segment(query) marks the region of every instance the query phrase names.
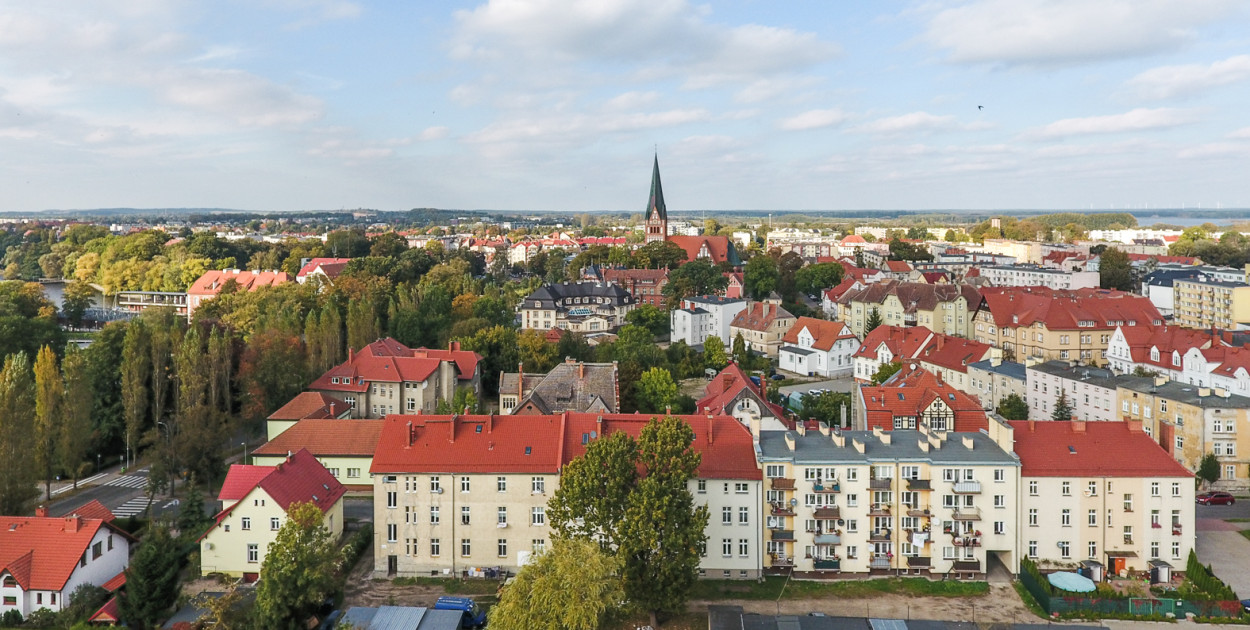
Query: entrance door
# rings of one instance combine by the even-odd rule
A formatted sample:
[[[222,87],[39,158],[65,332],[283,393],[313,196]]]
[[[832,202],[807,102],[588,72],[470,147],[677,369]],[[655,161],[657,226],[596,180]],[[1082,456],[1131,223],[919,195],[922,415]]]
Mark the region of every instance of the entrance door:
[[[1126,559],[1122,557],[1112,557],[1111,560],[1112,573],[1117,576],[1119,576],[1121,571],[1125,569]]]
[[[398,558],[394,555],[390,555],[388,558],[388,576],[394,576],[397,574],[398,564]]]

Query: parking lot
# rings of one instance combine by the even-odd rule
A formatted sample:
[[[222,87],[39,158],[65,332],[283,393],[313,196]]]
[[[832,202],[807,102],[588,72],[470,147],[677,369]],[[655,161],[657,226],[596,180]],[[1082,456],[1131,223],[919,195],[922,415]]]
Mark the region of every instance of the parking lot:
[[[847,393],[852,392],[854,388],[854,380],[850,376],[831,380],[818,381],[784,386],[779,389],[782,394],[787,396],[792,393],[807,393],[812,390],[829,390],[834,392]]]

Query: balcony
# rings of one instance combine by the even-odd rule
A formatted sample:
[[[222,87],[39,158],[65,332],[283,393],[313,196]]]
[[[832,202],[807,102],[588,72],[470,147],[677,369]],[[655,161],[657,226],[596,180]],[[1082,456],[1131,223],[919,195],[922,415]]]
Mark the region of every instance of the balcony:
[[[821,534],[819,533],[814,536],[814,543],[817,545],[836,545],[841,544],[840,533],[827,533]]]
[[[977,481],[968,480],[955,482],[953,486],[953,492],[957,494],[979,494],[981,491],[981,483]]]
[[[836,481],[830,482],[813,482],[813,491],[816,493],[835,493],[840,492],[840,483]]]
[[[887,528],[883,529],[877,529],[872,531],[869,536],[869,542],[892,542],[892,531]]]
[[[813,559],[813,568],[816,570],[840,570],[840,559]]]
[[[891,569],[891,558],[885,555],[874,556],[870,561],[870,569]]]
[[[785,478],[771,478],[770,483],[770,488],[773,490],[794,491],[795,487],[795,482],[793,479]]]
[[[773,529],[775,530],[771,530],[771,540],[778,541],[794,541],[794,532],[790,530]]]
[[[814,518],[827,520],[832,519],[840,519],[840,508],[836,506],[817,506],[814,511]]]
[[[773,516],[795,516],[795,510],[787,504],[778,502],[770,503],[770,514]]]
[[[932,516],[930,509],[927,507],[922,508],[918,506],[906,506],[907,508],[906,515],[910,517],[928,517]]]
[[[953,519],[957,520],[976,521],[981,520],[981,512],[979,508],[973,507],[964,507],[954,509]]]
[[[889,478],[880,479],[874,478],[869,481],[869,488],[873,490],[888,490],[892,488],[893,483],[893,479]]]
[[[931,481],[927,479],[908,479],[907,482],[908,490],[917,491],[927,491],[932,489]]]
[[[891,516],[891,509],[890,505],[886,504],[874,503],[869,510],[869,516]]]
[[[1174,523],[1172,526],[1172,535],[1177,536],[1182,535],[1182,526],[1178,523]]]
[[[906,560],[909,568],[922,568],[931,567],[931,558],[924,556],[907,556]]]
[[[770,563],[771,567],[784,568],[794,567],[794,559],[790,557],[780,556],[771,553]]]
[[[965,536],[961,537],[957,536],[952,540],[955,547],[981,547],[982,543],[979,536]]]

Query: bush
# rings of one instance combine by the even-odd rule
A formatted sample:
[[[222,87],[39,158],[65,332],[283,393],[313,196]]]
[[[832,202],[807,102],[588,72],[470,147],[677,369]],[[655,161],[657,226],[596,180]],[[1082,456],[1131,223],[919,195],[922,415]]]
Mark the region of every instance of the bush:
[[[45,607],[32,612],[25,622],[25,627],[38,628],[50,628],[59,625],[56,613]]]
[[[20,626],[24,620],[22,614],[16,610],[8,610],[0,618],[0,624],[7,626]]]
[[[84,584],[74,589],[69,598],[70,604],[60,612],[60,621],[62,626],[69,626],[80,621],[84,621],[108,601],[110,593],[101,587],[90,584]]]
[[[373,532],[371,523],[366,522],[347,541],[342,550],[343,555],[341,569],[344,573],[350,571],[366,549],[372,544]]]

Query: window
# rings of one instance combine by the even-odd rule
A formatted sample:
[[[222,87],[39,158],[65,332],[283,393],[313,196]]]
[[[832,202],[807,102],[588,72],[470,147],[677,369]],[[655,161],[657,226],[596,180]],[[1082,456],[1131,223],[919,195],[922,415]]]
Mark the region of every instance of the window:
[[[240,527],[241,530],[246,531],[251,529],[251,521],[250,517],[242,517]]]
[[[1152,482],[1150,487],[1151,495],[1152,497],[1156,497],[1160,496],[1160,486],[1159,482]]]
[[[259,546],[255,543],[248,543],[246,548],[247,560],[248,563],[255,563],[259,562]]]
[[[1236,469],[1235,465],[1224,465],[1222,478],[1227,479],[1234,479],[1236,476]]]
[[[846,497],[847,507],[857,507],[858,503],[856,494],[847,494]]]
[[[1159,542],[1150,542],[1150,557],[1153,559],[1157,559],[1159,556]]]
[[[1097,527],[1097,511],[1094,509],[1089,509],[1087,517],[1088,521],[1087,522],[1088,526],[1093,527]]]
[[[462,476],[460,479],[460,493],[466,493],[470,492],[470,477],[466,476]]]
[[[1038,481],[1029,481],[1028,486],[1029,496],[1038,496]]]
[[[1038,558],[1037,550],[1038,544],[1036,540],[1032,540],[1028,541],[1027,548],[1027,553],[1028,557],[1033,558]]]
[[[503,476],[499,476],[497,479],[497,492],[507,492],[507,478]]]
[[[103,545],[102,541],[100,542],[96,542],[92,547],[92,560],[98,559],[103,553]]]
[[[1123,510],[1126,512],[1133,512],[1133,502],[1131,494],[1127,493],[1123,495]]]
[[[845,477],[847,481],[858,481],[858,468],[848,468]]]
[[[502,526],[506,526],[508,521],[507,516],[507,508],[502,506],[498,507],[497,514],[497,524]]]
[[[347,468],[347,478],[360,478],[360,468]]]
[[[531,479],[532,494],[541,494],[545,493],[545,478],[536,476]]]
[[[697,487],[697,492],[702,494],[706,493],[706,489],[707,485],[705,479],[698,479],[696,483]]]
[[[541,506],[531,508],[531,524],[535,526],[540,526],[545,525],[545,507]]]
[[[388,491],[386,498],[387,504],[387,508],[392,509],[397,507],[397,491]]]
[[[1096,481],[1090,481],[1087,485],[1087,495],[1092,496],[1097,496],[1097,487],[1098,485]]]
[[[387,542],[398,542],[398,524],[387,524]]]
[[[750,547],[749,543],[749,539],[745,538],[740,538],[738,541],[738,552],[740,557],[748,557]]]
[[[750,513],[750,509],[747,507],[740,507],[738,515],[739,517],[737,522],[741,525],[748,525],[750,521],[749,517]]]
[[[280,517],[271,517],[271,531],[275,531],[279,530],[281,526],[281,522]]]
[[[436,557],[440,555],[441,551],[440,539],[436,538],[432,538],[430,541],[430,555]]]
[[[1061,554],[1061,558],[1067,559],[1071,557],[1070,548],[1070,543],[1067,541],[1059,541],[1058,544]]]
[[[1064,496],[1071,496],[1071,481],[1064,481],[1061,485],[1061,494]]]
[[[430,509],[430,525],[438,525],[440,522],[440,508],[437,506],[432,506]]]
[[[995,521],[993,530],[995,535],[1000,535],[1005,533],[1005,521]]]
[[[1171,545],[1171,551],[1173,559],[1181,559],[1181,546],[1179,542],[1173,542]]]
[[[1087,547],[1088,547],[1087,554],[1088,552],[1088,557],[1092,559],[1097,558],[1097,543],[1094,541],[1089,541]]]
[[[723,538],[722,541],[722,557],[731,557],[733,550],[733,540],[729,538]]]
[[[1133,527],[1125,525],[1123,529],[1124,540],[1127,545],[1132,543]]]
[[[994,495],[994,500],[993,498],[995,508],[1005,508],[1005,495]]]
[[[433,475],[430,479],[430,491],[433,493],[442,493],[441,482],[441,478]]]
[[[461,519],[463,525],[469,525],[471,522],[471,511],[470,506],[461,506]]]
[[[471,540],[466,538],[467,539],[461,539],[460,549],[460,553],[461,557],[469,557],[471,554]]]
[[[1071,510],[1064,508],[1061,513],[1061,525],[1066,527],[1071,525]]]
[[[744,494],[748,493],[749,489],[748,483],[742,482],[736,482],[734,486],[736,494]]]
[[[779,465],[771,464],[766,466],[766,476],[770,478],[780,478],[784,476],[784,465]]]
[[[995,482],[1005,482],[1005,469],[997,468],[999,469],[994,469],[993,478]]]
[[[1038,510],[1035,508],[1030,508],[1028,514],[1028,525],[1035,528],[1038,524]]]
[[[500,557],[507,557],[508,553],[507,546],[507,539],[500,538],[497,542],[497,555]]]

